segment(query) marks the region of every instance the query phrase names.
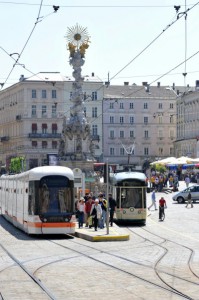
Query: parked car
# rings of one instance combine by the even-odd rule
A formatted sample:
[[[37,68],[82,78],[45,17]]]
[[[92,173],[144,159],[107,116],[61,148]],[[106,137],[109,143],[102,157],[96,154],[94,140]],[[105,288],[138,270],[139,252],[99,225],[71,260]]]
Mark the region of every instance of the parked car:
[[[179,203],[185,203],[183,202],[187,201],[187,197],[189,192],[191,192],[193,202],[197,201],[198,199],[199,201],[199,185],[193,185],[173,195],[172,199],[175,201],[177,201]]]

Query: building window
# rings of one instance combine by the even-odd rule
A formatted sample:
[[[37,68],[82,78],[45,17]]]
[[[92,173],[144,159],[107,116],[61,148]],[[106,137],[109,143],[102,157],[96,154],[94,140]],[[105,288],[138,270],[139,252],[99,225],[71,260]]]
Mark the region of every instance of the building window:
[[[134,122],[134,117],[131,116],[130,119],[130,124],[133,124]]]
[[[144,124],[147,124],[148,122],[148,117],[144,117]]]
[[[110,103],[110,109],[114,109],[114,103]]]
[[[174,154],[174,148],[170,148],[170,155],[173,156]]]
[[[163,123],[163,117],[162,116],[158,116],[158,123],[161,124]]]
[[[37,133],[37,124],[33,123],[35,124],[32,124],[32,133],[35,134]]]
[[[57,149],[57,141],[52,141],[52,149]]]
[[[42,105],[42,116],[45,116],[47,112],[47,108],[46,105]]]
[[[92,125],[92,134],[93,136],[97,136],[98,134],[98,129],[97,125]]]
[[[70,93],[70,99],[72,99],[72,97],[73,93],[71,91]]]
[[[120,156],[124,156],[125,152],[124,154],[124,148],[120,148]]]
[[[134,138],[134,131],[130,131],[130,138]]]
[[[148,103],[144,103],[144,109],[148,109]]]
[[[47,124],[42,124],[42,133],[45,134],[47,133]]]
[[[37,148],[37,141],[32,141],[32,148]]]
[[[172,140],[174,137],[174,130],[170,130],[169,132],[169,136]]]
[[[47,141],[42,141],[42,149],[46,149],[47,147]]]
[[[52,117],[56,117],[57,107],[57,105],[52,105]]]
[[[144,155],[149,155],[149,151],[148,147],[145,147],[144,150]]]
[[[124,131],[120,131],[120,138],[124,138]]]
[[[92,116],[93,118],[97,118],[97,107],[93,107],[92,110]]]
[[[170,123],[173,124],[174,122],[174,116],[172,115],[170,115]]]
[[[159,109],[162,109],[163,108],[163,104],[161,103],[159,103],[158,106]]]
[[[92,92],[92,98],[93,102],[95,100],[97,100],[97,92],[95,91],[96,92]]]
[[[159,138],[163,138],[163,130],[158,130],[158,136]]]
[[[32,98],[36,98],[36,90],[34,88],[32,91]]]
[[[129,108],[132,109],[134,108],[134,103],[130,103]]]
[[[113,124],[114,122],[114,117],[112,116],[110,116],[110,123]]]
[[[120,124],[123,124],[124,122],[124,117],[120,117]]]
[[[87,98],[87,96],[86,92],[84,92],[83,96],[84,102]]]
[[[55,123],[56,124],[52,124],[52,134],[57,134],[57,124]]]
[[[32,115],[33,117],[36,116],[36,105],[32,105]]]
[[[148,130],[144,131],[144,137],[147,138],[148,138],[148,131],[146,131]]]
[[[57,98],[56,90],[52,90],[52,98]]]
[[[158,150],[158,154],[159,153],[158,155],[160,156],[163,155],[163,148],[160,147]]]
[[[174,104],[172,103],[170,103],[170,109],[173,109],[174,108]]]
[[[111,130],[110,133],[110,138],[114,138],[114,130]]]
[[[123,103],[120,103],[120,109],[124,109]]]
[[[112,146],[110,149],[110,155],[113,156],[115,155],[115,150]]]
[[[42,97],[43,99],[47,97],[47,95],[46,90],[42,90]]]

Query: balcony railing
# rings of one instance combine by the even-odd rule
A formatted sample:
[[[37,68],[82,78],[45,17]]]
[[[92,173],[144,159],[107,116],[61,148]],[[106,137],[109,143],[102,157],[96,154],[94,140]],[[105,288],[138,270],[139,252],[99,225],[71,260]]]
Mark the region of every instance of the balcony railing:
[[[1,142],[9,141],[9,136],[4,136],[2,137],[1,138]]]
[[[29,138],[61,138],[61,133],[29,133]]]
[[[98,141],[100,141],[100,136],[98,135],[91,135],[91,140],[96,141],[100,142]]]

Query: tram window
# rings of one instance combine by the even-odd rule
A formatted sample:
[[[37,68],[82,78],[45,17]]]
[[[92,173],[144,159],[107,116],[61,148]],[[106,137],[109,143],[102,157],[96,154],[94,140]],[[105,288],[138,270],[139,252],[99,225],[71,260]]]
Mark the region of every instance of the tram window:
[[[141,208],[142,206],[142,189],[138,188],[126,188],[128,189],[122,188],[121,193],[121,206],[124,208],[128,208],[132,207],[137,208]]]
[[[35,204],[35,199],[38,199],[38,195],[37,194],[36,196],[37,192],[34,192],[38,190],[38,188],[36,188],[35,182],[29,182],[29,192],[28,205],[28,209],[29,215],[33,215],[38,213],[37,212],[38,210],[36,205]]]

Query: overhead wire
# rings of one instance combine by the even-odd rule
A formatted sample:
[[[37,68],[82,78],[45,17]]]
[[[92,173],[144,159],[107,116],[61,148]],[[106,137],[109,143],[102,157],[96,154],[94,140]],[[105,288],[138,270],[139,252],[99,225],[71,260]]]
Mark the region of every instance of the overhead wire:
[[[65,8],[168,8],[173,6],[171,5],[60,5],[60,7]],[[35,3],[19,2],[18,0],[17,2],[11,1],[0,1],[0,4],[9,4],[20,5],[33,6],[37,6],[40,4]],[[49,7],[47,6],[53,6],[48,4],[43,4],[43,6]]]
[[[199,4],[199,2],[195,3],[192,7],[187,9],[183,12],[177,15],[177,18],[172,22],[168,25],[167,25],[165,29],[163,29],[163,31],[148,44],[144,49],[140,52],[131,60],[122,68],[113,76],[110,78],[110,82],[113,79],[125,69],[136,59],[146,50],[163,34],[164,33],[174,24],[181,18],[185,15],[187,15],[187,12],[191,10],[197,5]]]
[[[149,44],[132,60],[125,66],[119,71],[110,79],[113,79],[115,77],[131,63],[142,53],[156,40],[169,28],[178,20],[186,13],[195,7],[199,2],[198,2],[192,6],[192,7],[188,9],[187,8],[185,12],[181,13],[182,14],[178,16],[177,19],[170,24]],[[162,75],[157,79],[150,83],[151,84],[161,78],[169,73],[173,70],[175,69],[182,64],[182,63],[180,64],[171,70],[167,72]],[[105,86],[103,85],[97,89],[96,92],[101,89],[101,88]],[[139,91],[140,89],[139,90],[132,93],[127,96],[130,96],[135,93]],[[198,52],[188,59],[186,60],[188,60],[197,54]],[[101,116],[102,114],[97,117],[97,118]],[[69,112],[68,110],[65,114],[68,112]],[[89,95],[88,97],[90,97]],[[143,90],[143,87],[142,88]]]
[[[31,37],[35,29],[37,24],[42,20],[40,20],[40,16],[43,0],[41,0],[40,4],[37,18],[35,23],[28,37],[28,38],[25,43],[20,53],[16,53],[10,54],[8,55],[11,56],[15,61],[15,62],[9,73],[4,82],[4,83],[1,84],[1,90],[6,83],[14,69],[18,63]],[[12,56],[13,54],[17,54],[18,56],[18,58],[14,59]],[[1,47],[2,50],[8,54],[8,52],[4,49]],[[19,64],[23,66],[25,65],[21,64]]]

